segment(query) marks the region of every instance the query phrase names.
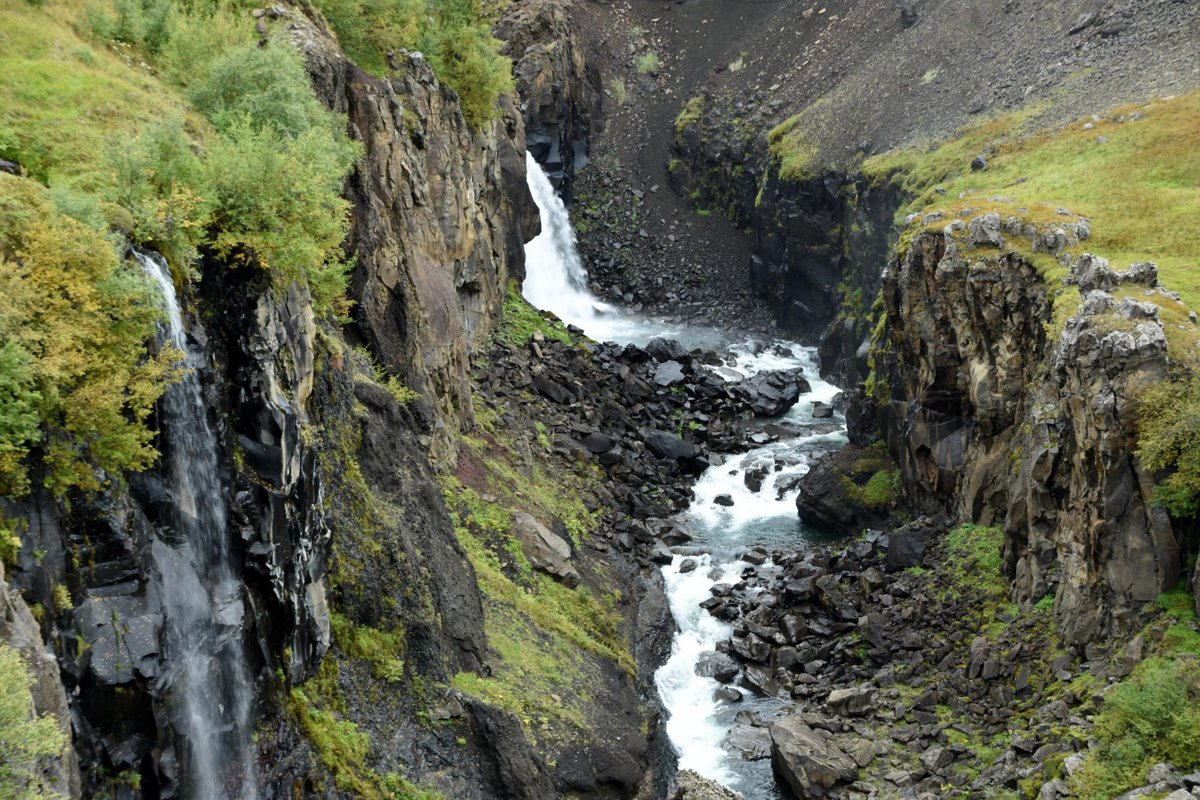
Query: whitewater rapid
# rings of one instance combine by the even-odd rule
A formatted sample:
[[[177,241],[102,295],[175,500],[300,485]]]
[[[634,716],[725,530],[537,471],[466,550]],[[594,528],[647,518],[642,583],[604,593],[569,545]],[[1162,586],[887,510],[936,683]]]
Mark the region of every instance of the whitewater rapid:
[[[678,554],[662,570],[668,602],[677,627],[668,659],[656,672],[655,680],[667,717],[666,730],[681,766],[743,793],[748,800],[775,800],[779,795],[767,761],[746,762],[724,743],[739,710],[769,712],[778,702],[758,699],[745,690],[743,703],[730,704],[716,701],[717,680],[696,675],[696,660],[732,634],[731,626],[699,608],[717,582],[736,583],[747,564],[738,556],[756,545],[795,549],[822,538],[801,524],[796,513],[797,482],[818,455],[839,448],[846,442],[843,418],[813,419],[814,403],[830,404],[840,389],[818,377],[815,349],[786,341],[762,342],[749,335],[700,326],[690,326],[633,313],[601,300],[590,291],[567,210],[534,158],[527,156],[529,186],[540,213],[542,233],[526,245],[526,276],[521,293],[534,306],[552,312],[596,340],[644,345],[654,336],[677,340],[686,347],[720,350],[733,355],[726,367],[728,377],[749,376],[763,370],[802,368],[811,388],[787,414],[770,422],[787,433],[780,439],[710,466],[695,482],[693,503],[675,519],[693,538],[687,554]],[[763,470],[762,488],[755,493],[746,483],[746,472]],[[718,505],[715,499],[727,494],[733,505]],[[691,558],[696,567],[685,572],[682,567]]]

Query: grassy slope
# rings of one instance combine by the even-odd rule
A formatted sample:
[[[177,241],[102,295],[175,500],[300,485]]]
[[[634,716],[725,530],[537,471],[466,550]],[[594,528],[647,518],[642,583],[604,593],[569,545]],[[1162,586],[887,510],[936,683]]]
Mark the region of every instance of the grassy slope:
[[[102,156],[106,147],[131,139],[145,126],[171,114],[186,115],[187,107],[177,91],[158,80],[134,52],[121,55],[89,41],[83,30],[85,5],[77,0],[56,0],[38,8],[17,1],[0,6],[0,28],[6,35],[0,39],[0,73],[21,79],[0,81],[0,149],[20,152],[22,162],[33,175],[54,185],[65,181],[76,182],[84,189],[94,189],[106,169]],[[189,121],[202,126],[199,115],[191,114]]]
[[[1117,269],[1142,259],[1157,262],[1163,283],[1180,293],[1188,306],[1200,306],[1200,179],[1200,90],[1177,97],[1113,109],[1098,119],[1080,120],[1061,129],[1024,133],[1024,129],[1039,109],[1033,108],[991,120],[934,146],[889,152],[865,161],[863,171],[875,180],[892,180],[904,187],[914,198],[901,212],[944,210],[952,215],[966,207],[983,211],[993,206],[1003,213],[1018,206],[1028,208],[1035,218],[1051,215],[1060,206],[1092,220],[1092,236],[1085,248],[1109,259]],[[973,156],[992,149],[986,170],[975,172],[968,167]],[[1010,203],[992,203],[994,195],[1011,199]]]

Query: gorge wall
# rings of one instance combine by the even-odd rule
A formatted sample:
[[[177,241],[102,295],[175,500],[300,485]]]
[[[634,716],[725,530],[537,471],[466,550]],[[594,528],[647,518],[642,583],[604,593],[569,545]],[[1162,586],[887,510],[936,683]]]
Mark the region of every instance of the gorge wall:
[[[917,506],[931,505],[966,520],[1001,525],[1005,533],[1005,567],[1015,600],[1029,603],[1052,594],[1059,632],[1075,645],[1136,629],[1144,608],[1181,579],[1180,544],[1165,509],[1152,501],[1153,479],[1135,458],[1137,398],[1143,389],[1168,377],[1167,341],[1154,299],[1170,301],[1177,296],[1160,286],[1153,265],[1137,264],[1119,275],[1098,257],[1062,255],[1062,250],[1088,233],[1086,223],[1067,217],[1051,231],[993,213],[951,221],[942,232],[921,232],[884,273],[885,323],[876,345],[872,390],[880,404],[880,429],[899,467],[907,493]],[[1067,289],[1055,288],[1022,249],[1055,255],[1071,263]]]
[[[570,740],[544,735],[535,750],[525,729],[535,722],[449,686],[456,676],[490,677],[506,658],[484,619],[523,619],[508,600],[488,596],[462,544],[462,521],[445,505],[447,478],[458,466],[463,432],[476,427],[472,370],[490,349],[511,284],[523,278],[523,245],[537,233],[539,219],[525,180],[525,118],[539,121],[541,134],[582,149],[598,106],[595,67],[563,34],[569,24],[561,6],[546,3],[504,23],[530,99],[522,115],[516,95],[501,95],[498,118],[475,130],[464,120],[455,97],[417,53],[393,53],[390,78],[373,77],[348,60],[321,16],[309,7],[277,6],[256,13],[263,36],[283,32],[303,55],[318,98],[345,117],[364,154],[345,186],[351,205],[351,322],[345,329],[318,313],[302,283],[277,285],[256,262],[206,252],[183,298],[185,328],[204,364],[197,374],[218,450],[219,481],[230,507],[230,539],[243,587],[231,606],[245,612],[222,628],[246,657],[256,699],[258,762],[264,796],[409,797],[418,781],[457,798],[551,798],[569,781],[580,797],[653,792],[638,682],[606,658],[579,653],[598,693],[579,700],[595,724]],[[74,733],[72,749],[45,771],[72,796],[176,797],[188,756],[167,715],[162,593],[168,591],[148,552],[155,537],[170,538],[175,501],[161,464],[95,496],[78,495],[61,504],[43,490],[5,506],[6,517],[24,520],[17,563],[6,576],[2,635],[27,658],[36,677],[33,708]],[[580,565],[591,592],[610,594],[614,574],[621,574],[625,600],[616,612],[623,636],[634,638],[641,596],[633,557],[615,550],[604,565]],[[163,429],[158,445],[170,447],[174,431]]]

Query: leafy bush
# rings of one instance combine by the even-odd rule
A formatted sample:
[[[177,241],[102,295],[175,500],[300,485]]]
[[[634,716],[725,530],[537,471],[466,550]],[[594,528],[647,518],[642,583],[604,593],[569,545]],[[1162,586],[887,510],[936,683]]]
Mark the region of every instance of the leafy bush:
[[[385,75],[388,70],[386,54],[396,49],[410,47],[417,41],[427,5],[425,0],[317,0],[316,4],[336,32],[343,50],[358,66],[376,75]]]
[[[67,738],[51,716],[35,717],[28,672],[20,654],[6,644],[0,642],[0,800],[39,800],[62,796],[40,775],[39,764],[40,760],[59,756],[67,744]]]
[[[497,116],[496,101],[499,95],[513,90],[512,62],[499,52],[500,44],[491,34],[491,21],[478,0],[317,0],[316,4],[336,31],[346,53],[360,66],[377,75],[388,73],[387,52],[401,48],[414,49],[422,52],[440,81],[458,94],[463,115],[471,126],[478,129]]]
[[[512,65],[509,59],[498,52],[500,44],[491,34],[489,25],[485,20],[478,0],[443,0],[432,4],[434,24],[422,29],[419,45],[439,79],[459,95],[463,116],[472,127],[479,128],[498,115],[496,100],[498,96],[513,89]]]
[[[282,136],[295,138],[314,127],[331,125],[330,116],[315,98],[299,53],[285,43],[273,41],[262,47],[248,43],[226,51],[217,56],[187,90],[188,100],[223,132],[228,132],[248,119],[254,128],[271,128]]]
[[[1145,468],[1154,472],[1171,470],[1172,474],[1155,487],[1155,498],[1175,517],[1195,517],[1200,511],[1200,377],[1193,377],[1187,380],[1164,382],[1148,388],[1140,398],[1137,454]]]
[[[357,158],[358,148],[345,137],[334,137],[328,128],[314,126],[294,139],[281,139],[271,127],[255,128],[247,117],[231,126],[227,135],[211,143],[206,161],[204,185],[210,207],[211,242],[217,252],[233,259],[252,250],[270,270],[286,280],[308,281],[317,309],[335,307],[344,293],[347,265],[343,262],[340,246],[348,228],[348,203],[340,195],[345,176]]]
[[[225,3],[210,6],[197,2],[192,7],[182,10],[175,15],[169,39],[155,59],[162,73],[171,83],[185,88],[208,78],[210,66],[219,60],[224,53],[257,44],[257,37],[246,13],[237,11]]]
[[[29,489],[25,462],[35,447],[46,466],[45,486],[60,494],[73,487],[97,491],[106,480],[97,471],[111,475],[148,466],[158,456],[152,446],[153,432],[144,425],[172,370],[174,352],[147,358],[144,343],[152,336],[159,313],[141,276],[122,268],[110,244],[99,232],[54,211],[44,191],[28,180],[0,174],[0,334],[5,344],[0,357],[0,391],[5,397],[0,409],[0,491],[18,495]]]
[[[179,118],[171,118],[149,127],[136,139],[112,145],[104,157],[112,170],[113,182],[103,192],[104,200],[110,203],[109,220],[114,227],[125,231],[131,240],[155,249],[176,264],[189,264],[196,256],[196,247],[203,240],[206,211],[203,201],[202,166]],[[124,213],[113,213],[113,207]]]
[[[1142,783],[1149,768],[1159,762],[1167,762],[1184,771],[1200,766],[1200,661],[1190,657],[1171,659],[1154,657],[1142,661],[1128,680],[1118,685],[1105,696],[1103,707],[1096,718],[1093,733],[1100,746],[1071,779],[1071,788],[1082,800],[1106,800]]]

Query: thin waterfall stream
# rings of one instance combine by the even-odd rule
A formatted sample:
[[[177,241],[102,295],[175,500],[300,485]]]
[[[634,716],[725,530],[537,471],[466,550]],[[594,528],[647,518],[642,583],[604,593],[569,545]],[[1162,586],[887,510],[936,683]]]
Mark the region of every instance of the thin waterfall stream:
[[[166,319],[163,329],[164,339],[184,354],[182,378],[169,386],[160,402],[166,472],[174,504],[173,530],[162,532],[152,544],[152,559],[158,571],[165,618],[165,655],[169,670],[160,678],[177,738],[176,749],[182,763],[182,796],[196,800],[256,800],[258,784],[252,737],[254,690],[246,663],[243,638],[245,610],[240,580],[231,547],[225,493],[219,478],[218,446],[203,400],[199,371],[203,364],[203,353],[190,344],[169,267],[158,255],[134,251],[135,258],[159,290]]]
[[[527,155],[529,186],[540,212],[542,233],[526,245],[526,278],[521,291],[529,302],[581,328],[593,339],[645,345],[653,336],[677,340],[686,347],[725,350],[734,356],[733,373],[747,376],[766,369],[803,368],[812,388],[788,413],[772,422],[790,429],[795,436],[732,456],[706,470],[693,486],[694,500],[674,521],[685,527],[694,540],[662,568],[668,600],[677,627],[669,658],[654,676],[667,716],[667,732],[681,766],[743,793],[748,800],[774,800],[780,797],[768,760],[745,760],[729,737],[740,711],[771,713],[781,702],[743,691],[744,701],[732,705],[713,697],[719,682],[696,674],[697,660],[731,634],[733,626],[712,616],[698,606],[717,582],[736,582],[747,565],[738,555],[756,545],[797,550],[824,537],[801,524],[796,513],[796,482],[816,456],[845,444],[844,419],[815,420],[812,413],[815,402],[831,403],[839,388],[819,379],[815,349],[784,340],[764,341],[744,332],[686,325],[677,321],[636,314],[603,301],[589,291],[586,271],[579,257],[566,208],[538,164]],[[766,470],[761,489],[752,490],[745,479],[747,472]],[[719,495],[730,495],[732,507],[715,503]],[[687,559],[697,562],[692,570],[683,567]]]

